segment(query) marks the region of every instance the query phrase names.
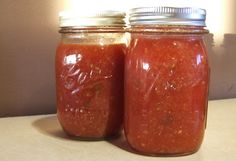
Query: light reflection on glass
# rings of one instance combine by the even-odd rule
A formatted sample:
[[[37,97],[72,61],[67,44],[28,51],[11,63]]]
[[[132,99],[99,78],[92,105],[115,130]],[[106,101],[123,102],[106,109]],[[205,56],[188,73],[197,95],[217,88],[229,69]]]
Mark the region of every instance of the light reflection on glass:
[[[142,63],[143,69],[147,71],[149,70],[149,64],[147,63]]]
[[[73,54],[66,57],[66,64],[74,64],[79,61],[81,61],[82,57],[82,55],[80,54]]]
[[[202,62],[201,57],[201,55],[199,53],[197,56],[196,62],[197,60],[197,65],[198,65]]]

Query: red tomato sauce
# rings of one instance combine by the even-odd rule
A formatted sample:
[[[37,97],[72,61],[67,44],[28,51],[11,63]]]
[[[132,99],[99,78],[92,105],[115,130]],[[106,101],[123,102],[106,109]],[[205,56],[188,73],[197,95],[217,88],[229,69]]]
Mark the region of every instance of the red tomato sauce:
[[[184,36],[178,35],[174,36],[144,35],[133,33],[131,39],[125,62],[125,133],[129,143],[135,150],[145,154],[164,154],[168,155],[175,154],[183,154],[192,153],[198,150],[202,142],[204,134],[206,119],[206,115],[208,96],[208,90],[209,70],[207,56],[202,38],[199,36]]]
[[[58,46],[56,57],[56,75],[57,97],[57,110],[58,118],[65,132],[73,136],[77,136],[81,138],[90,139],[108,137],[117,134],[121,127],[123,116],[123,91],[124,49],[125,45],[119,44],[100,45],[80,44],[63,44],[63,43]]]

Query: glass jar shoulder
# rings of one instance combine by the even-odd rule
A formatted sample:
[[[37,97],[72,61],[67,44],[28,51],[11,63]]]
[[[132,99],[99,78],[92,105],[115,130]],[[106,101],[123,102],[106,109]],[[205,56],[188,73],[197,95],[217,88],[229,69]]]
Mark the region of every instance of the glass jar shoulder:
[[[128,50],[128,52],[140,51],[145,50],[147,53],[148,49],[150,53],[159,52],[165,52],[172,51],[173,53],[178,52],[188,53],[188,51],[197,51],[203,53],[204,56],[206,56],[206,52],[204,40],[204,35],[188,34],[176,34],[156,33],[131,33]],[[197,52],[194,53],[197,54]]]
[[[207,53],[203,39],[203,37],[199,35],[193,35],[155,34],[145,34],[135,33],[131,34],[131,38],[129,47],[127,51],[126,60],[128,68],[134,69],[134,72],[142,71],[143,74],[148,74],[145,76],[141,76],[144,78],[148,76],[156,75],[158,73],[163,78],[170,79],[175,79],[179,78],[180,83],[183,78],[187,83],[184,84],[192,84],[199,83],[199,81],[207,76],[208,68],[209,68],[208,61]]]

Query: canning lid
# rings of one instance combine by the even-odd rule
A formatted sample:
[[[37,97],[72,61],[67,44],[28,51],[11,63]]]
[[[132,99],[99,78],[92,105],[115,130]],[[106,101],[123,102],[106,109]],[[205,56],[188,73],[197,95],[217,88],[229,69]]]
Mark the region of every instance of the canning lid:
[[[131,26],[136,25],[154,24],[163,25],[182,25],[201,26],[206,26],[205,22],[206,18],[206,10],[199,8],[194,8],[186,7],[182,8],[170,7],[141,7],[139,8],[134,8],[130,10],[129,21]]]
[[[120,27],[124,27],[125,25],[125,18],[126,14],[123,12],[118,11],[106,10],[107,11],[94,12],[86,13],[86,14],[73,11],[64,11],[59,13],[59,18],[60,24],[59,24],[61,28],[66,27],[95,27],[99,26],[99,27],[103,26]]]

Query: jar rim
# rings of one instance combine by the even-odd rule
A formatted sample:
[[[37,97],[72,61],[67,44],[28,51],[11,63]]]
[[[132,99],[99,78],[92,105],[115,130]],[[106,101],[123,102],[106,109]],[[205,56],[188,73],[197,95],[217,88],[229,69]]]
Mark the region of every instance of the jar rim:
[[[125,27],[113,26],[94,26],[96,27],[92,26],[93,27],[85,26],[82,26],[78,27],[61,27],[59,31],[59,33],[122,33],[126,32],[126,31]]]
[[[171,33],[178,34],[208,34],[209,32],[209,30],[205,29],[205,27],[204,26],[200,26],[178,25],[159,25],[154,24],[150,25],[142,25],[130,26],[125,30],[131,33],[163,33],[167,34]]]

